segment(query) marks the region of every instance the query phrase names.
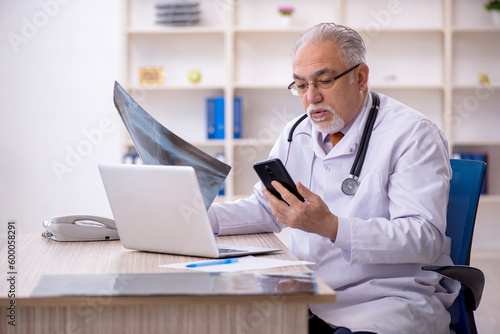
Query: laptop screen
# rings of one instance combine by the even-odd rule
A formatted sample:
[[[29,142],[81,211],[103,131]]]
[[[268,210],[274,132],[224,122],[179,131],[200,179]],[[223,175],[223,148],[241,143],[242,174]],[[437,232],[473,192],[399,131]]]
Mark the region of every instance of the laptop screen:
[[[170,131],[158,122],[139,105],[132,98],[117,82],[115,82],[114,91],[114,103],[134,144],[137,151],[144,163],[151,165],[167,165],[192,166],[195,170],[206,208],[208,209],[220,190],[231,168],[230,166],[222,162],[185,141]]]

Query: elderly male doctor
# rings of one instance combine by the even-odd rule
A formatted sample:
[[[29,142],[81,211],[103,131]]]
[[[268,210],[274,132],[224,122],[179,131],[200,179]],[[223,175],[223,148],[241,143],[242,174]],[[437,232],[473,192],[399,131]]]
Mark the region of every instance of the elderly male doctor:
[[[273,184],[289,205],[277,199],[258,182],[250,198],[229,203],[215,203],[210,207],[209,216],[214,232],[220,235],[279,231],[286,226],[290,227],[290,248],[299,259],[316,262],[316,274],[337,292],[337,303],[311,305],[310,333],[449,333],[450,314],[446,311],[456,296],[458,284],[435,273],[420,270],[422,265],[439,265],[452,264],[449,254],[449,240],[445,235],[447,202],[451,173],[446,139],[441,131],[428,118],[393,99],[380,94],[380,105],[358,181],[359,187],[353,195],[346,195],[340,187],[350,173],[373,102],[368,86],[369,70],[365,60],[365,48],[361,38],[353,29],[333,24],[319,24],[305,32],[297,41],[293,51],[293,82],[289,87],[298,97],[308,117],[295,128],[291,144],[286,140],[297,117],[286,126],[270,153],[270,158],[279,158],[284,162],[305,202],[299,200],[278,183]]]

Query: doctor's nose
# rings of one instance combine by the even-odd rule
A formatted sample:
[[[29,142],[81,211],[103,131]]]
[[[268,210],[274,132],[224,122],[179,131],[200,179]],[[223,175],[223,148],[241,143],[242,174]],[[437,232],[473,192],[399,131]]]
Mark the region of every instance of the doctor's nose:
[[[323,98],[320,88],[319,90],[314,84],[310,84],[305,94],[306,94],[307,103],[314,104],[322,102]]]

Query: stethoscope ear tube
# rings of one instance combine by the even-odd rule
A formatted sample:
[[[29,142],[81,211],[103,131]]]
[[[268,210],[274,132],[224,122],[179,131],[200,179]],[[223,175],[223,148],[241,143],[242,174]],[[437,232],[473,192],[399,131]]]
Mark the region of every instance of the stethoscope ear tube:
[[[361,171],[363,165],[371,135],[378,112],[380,104],[380,100],[378,94],[370,91],[372,98],[372,104],[362,136],[359,149],[354,160],[350,173],[349,177],[345,179],[342,183],[341,188],[343,192],[347,195],[354,195],[358,188],[358,183],[357,181]]]
[[[305,114],[300,117],[292,127],[289,132],[288,139],[286,140],[290,143],[291,143],[293,139],[293,135],[296,128],[304,119],[308,117],[306,112]]]

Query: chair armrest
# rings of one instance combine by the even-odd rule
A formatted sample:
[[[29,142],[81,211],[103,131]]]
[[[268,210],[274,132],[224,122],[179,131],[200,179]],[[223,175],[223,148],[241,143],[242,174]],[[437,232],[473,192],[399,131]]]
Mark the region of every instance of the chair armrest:
[[[464,293],[466,301],[470,305],[473,310],[476,310],[479,305],[481,300],[485,282],[485,277],[482,271],[473,267],[462,265],[454,265],[452,266],[422,266],[423,270],[433,271],[447,277],[458,281],[464,285]]]

